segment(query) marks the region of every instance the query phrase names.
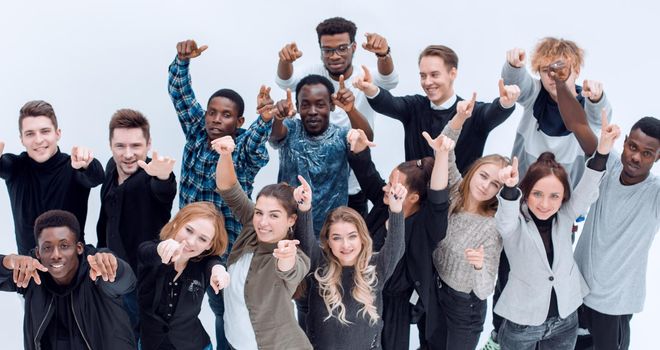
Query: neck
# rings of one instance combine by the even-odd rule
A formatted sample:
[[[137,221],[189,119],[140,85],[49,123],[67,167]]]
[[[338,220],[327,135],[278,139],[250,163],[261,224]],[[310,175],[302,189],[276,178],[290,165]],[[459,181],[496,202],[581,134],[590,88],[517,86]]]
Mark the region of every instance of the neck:
[[[416,204],[408,205],[409,206],[404,205],[402,209],[404,217],[404,218],[408,218],[408,217],[413,215],[414,214],[418,211],[419,211],[419,205],[415,203]]]
[[[474,214],[480,214],[479,207],[479,203],[468,196],[466,200],[466,203],[464,203],[463,210]]]
[[[638,177],[637,178],[628,176],[622,171],[619,179],[620,183],[625,186],[630,186],[635,185],[647,179],[650,173],[645,174],[642,178],[642,176]]]
[[[122,173],[124,172],[118,171],[118,176],[117,181],[118,179],[118,185],[121,185],[129,176],[129,175]]]
[[[332,80],[337,81],[339,81],[340,76],[343,75],[345,80],[349,79],[351,77],[353,70],[353,65],[349,66],[347,70],[343,73],[336,75],[332,73],[329,74]]]
[[[452,88],[446,96],[442,97],[441,98],[431,102],[438,106],[439,106],[447,102],[455,94],[453,88]]]

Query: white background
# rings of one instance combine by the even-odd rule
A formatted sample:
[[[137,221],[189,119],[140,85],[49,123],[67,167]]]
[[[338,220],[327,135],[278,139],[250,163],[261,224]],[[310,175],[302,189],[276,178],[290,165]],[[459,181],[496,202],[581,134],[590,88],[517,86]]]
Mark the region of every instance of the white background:
[[[460,57],[456,93],[467,98],[475,90],[480,100],[492,100],[497,94],[497,82],[507,49],[518,46],[530,51],[539,39],[548,35],[573,39],[586,50],[586,64],[579,78],[602,80],[614,110],[614,119],[626,132],[636,120],[645,115],[660,116],[657,104],[658,61],[659,5],[651,1],[602,2],[550,1],[545,3],[504,0],[500,1],[303,1],[185,1],[111,1],[83,1],[54,2],[46,1],[5,2],[0,13],[0,117],[0,140],[7,142],[5,152],[19,153],[23,150],[18,138],[17,118],[20,107],[28,100],[42,99],[53,103],[62,130],[61,149],[68,153],[73,145],[89,145],[104,165],[110,155],[106,125],[115,110],[126,107],[142,111],[152,122],[153,149],[180,160],[184,139],[167,93],[167,68],[176,53],[175,46],[179,40],[194,39],[210,48],[192,63],[191,71],[197,97],[204,105],[210,94],[223,86],[237,90],[246,101],[246,125],[254,120],[255,97],[261,84],[273,85],[273,98],[279,99],[285,96],[274,84],[278,50],[287,42],[296,41],[304,54],[295,67],[318,62],[320,56],[314,27],[324,18],[343,15],[358,25],[358,43],[362,43],[364,32],[378,32],[388,39],[401,82],[394,92],[399,95],[420,93],[416,56],[428,44],[444,44],[453,48]],[[631,349],[651,349],[656,342],[656,322],[660,321],[660,300],[649,296],[660,295],[660,243],[656,242],[651,249],[648,276],[647,300],[644,312],[633,316]],[[374,150],[376,164],[385,176],[403,157],[403,134],[400,123],[377,116],[375,131],[378,148]],[[22,305],[16,296],[4,293],[0,298],[0,338],[5,349],[19,349],[22,345]],[[517,110],[511,118],[491,134],[485,152],[509,155],[520,114]],[[5,186],[0,187],[0,253],[15,252],[13,224]],[[94,231],[99,209],[99,187],[92,191],[86,230],[90,243],[95,243]],[[255,191],[276,180],[277,154],[271,151],[271,161],[257,176]],[[375,56],[359,49],[353,62],[376,66]],[[201,316],[208,331],[214,339],[213,321],[209,308],[205,306]],[[482,338],[483,343],[490,329],[490,311]],[[655,166],[654,173],[660,174],[660,166]]]

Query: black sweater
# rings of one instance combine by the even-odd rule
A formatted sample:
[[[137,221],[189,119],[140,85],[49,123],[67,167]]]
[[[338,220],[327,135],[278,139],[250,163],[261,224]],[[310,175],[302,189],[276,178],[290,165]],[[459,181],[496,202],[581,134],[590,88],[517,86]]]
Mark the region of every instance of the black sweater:
[[[381,88],[379,94],[373,98],[368,100],[372,108],[377,112],[398,120],[403,124],[405,136],[404,141],[406,161],[419,159],[434,155],[432,149],[423,137],[421,132],[426,131],[434,138],[440,135],[447,122],[456,114],[457,103],[463,99],[457,96],[456,104],[445,110],[432,110],[428,97],[420,95],[412,95],[394,98],[388,90]],[[460,136],[457,141],[455,150],[457,157],[456,164],[462,175],[474,161],[482,156],[488,134],[496,127],[505,121],[513,112],[515,107],[504,109],[497,98],[491,103],[476,102],[472,115],[465,123]]]
[[[170,174],[169,179],[163,181],[149,175],[141,168],[125,180],[122,184],[118,186],[118,175],[115,162],[111,157],[106,166],[106,177],[101,189],[101,208],[97,225],[98,247],[108,247],[119,257],[127,261],[136,272],[137,270],[137,252],[139,245],[143,242],[157,239],[161,229],[169,220],[177,186],[174,174]]]
[[[49,210],[56,209],[66,210],[73,213],[79,221],[81,232],[81,241],[84,241],[84,230],[88,206],[88,200],[90,189],[102,183],[104,174],[101,163],[95,158],[86,169],[77,170],[71,167],[70,155],[60,152],[58,149],[57,153],[44,163],[38,163],[33,160],[24,152],[19,155],[9,154],[3,154],[0,159],[0,177],[5,179],[10,199],[13,214],[18,254],[27,255],[30,250],[36,246],[33,230],[35,220],[41,214]]]

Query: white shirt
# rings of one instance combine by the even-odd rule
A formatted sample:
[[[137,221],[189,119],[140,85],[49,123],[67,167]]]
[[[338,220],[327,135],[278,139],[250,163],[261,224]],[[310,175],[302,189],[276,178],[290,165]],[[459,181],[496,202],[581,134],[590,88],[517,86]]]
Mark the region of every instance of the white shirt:
[[[229,266],[228,272],[230,276],[231,283],[224,290],[224,306],[225,310],[223,315],[225,336],[233,348],[240,350],[258,348],[255,333],[251,323],[245,299],[245,285],[247,276],[254,253],[250,252],[243,255],[233,264]]]

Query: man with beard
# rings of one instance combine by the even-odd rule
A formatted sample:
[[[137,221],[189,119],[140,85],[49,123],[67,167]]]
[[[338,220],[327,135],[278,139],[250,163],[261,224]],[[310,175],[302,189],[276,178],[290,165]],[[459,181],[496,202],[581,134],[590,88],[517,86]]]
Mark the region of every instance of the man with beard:
[[[276,82],[282,89],[294,89],[298,83],[303,77],[313,74],[328,78],[334,86],[335,90],[339,90],[339,81],[342,74],[348,87],[354,95],[355,100],[354,104],[355,108],[362,113],[370,128],[363,128],[369,139],[373,141],[374,116],[375,112],[369,105],[365,96],[360,90],[353,89],[352,85],[355,74],[353,62],[353,57],[357,48],[356,37],[357,27],[353,22],[340,17],[333,17],[325,20],[318,25],[316,29],[321,52],[322,63],[294,71],[293,63],[303,55],[294,41],[284,46],[279,53],[279,59]],[[374,75],[375,83],[387,89],[394,89],[398,83],[398,75],[395,70],[388,43],[385,37],[375,33],[365,33],[365,41],[361,46],[366,50],[375,54],[377,58],[377,71]],[[366,198],[362,193],[355,177],[351,171],[349,179],[349,206],[366,216],[367,207]],[[335,109],[330,114],[330,122],[343,127],[351,127],[351,121],[344,109]]]
[[[34,234],[37,244],[33,255],[0,255],[0,290],[20,293],[25,298],[24,327],[24,349],[81,350],[85,349],[130,350],[137,348],[128,318],[121,306],[121,296],[135,288],[136,279],[128,264],[111,253],[98,251],[91,246],[84,246],[80,239],[80,226],[74,214],[60,210],[50,210],[39,216],[35,221]]]
[[[129,109],[120,109],[113,115],[109,124],[109,136],[112,155],[105,168],[106,177],[101,189],[101,208],[97,225],[98,248],[107,247],[119,257],[129,263],[134,272],[137,272],[137,255],[139,246],[142,242],[158,239],[161,228],[169,221],[173,201],[176,194],[176,181],[173,172],[174,160],[167,157],[159,157],[154,150],[152,159],[147,158],[147,154],[151,147],[150,128],[149,122],[140,112]],[[130,318],[137,340],[139,336],[139,311],[137,301],[137,293],[134,291],[123,296],[124,307]]]

